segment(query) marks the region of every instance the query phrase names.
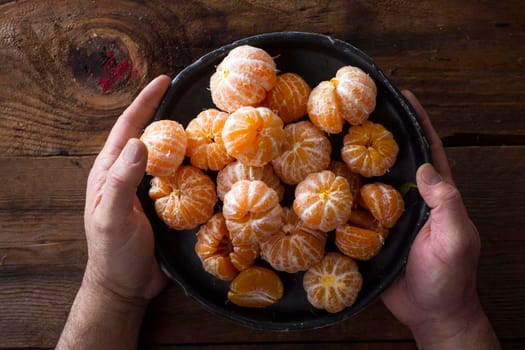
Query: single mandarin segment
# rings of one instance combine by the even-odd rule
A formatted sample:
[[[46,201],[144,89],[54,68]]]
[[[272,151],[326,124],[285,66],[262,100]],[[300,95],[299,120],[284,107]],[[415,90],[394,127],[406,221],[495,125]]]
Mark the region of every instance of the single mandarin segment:
[[[337,134],[342,132],[345,121],[353,125],[358,125],[364,122],[374,110],[376,105],[377,88],[372,78],[359,68],[351,66],[344,66],[339,69],[331,80],[321,82],[311,91],[307,105],[307,110],[310,120],[318,127],[322,130],[328,133]]]
[[[237,275],[239,271],[244,270],[253,265],[255,260],[259,254],[259,247],[255,244],[233,245],[223,216],[221,212],[215,214],[204,226],[203,224],[197,233],[197,241],[195,245],[195,251],[199,257],[206,271],[216,277],[223,280],[231,280]]]
[[[291,208],[283,208],[283,225],[281,230],[264,241],[260,243],[261,255],[275,270],[293,273],[306,270],[321,260],[325,253],[325,246],[327,239],[326,233],[316,230],[305,228]]]
[[[223,208],[223,214],[226,220],[226,224],[232,238],[233,244],[256,243],[260,243],[279,231],[282,226],[282,210],[277,193],[262,181],[258,180],[240,180],[234,184],[224,197]]]
[[[325,310],[331,313],[336,313],[354,304],[362,287],[363,280],[357,264],[352,258],[343,255],[337,252],[328,252],[320,262],[312,267],[304,274],[303,281],[303,286],[307,294],[308,301],[316,308]]]
[[[222,134],[223,141],[227,151],[231,156],[237,159],[246,165],[253,166],[264,166],[282,153],[282,147],[285,137],[282,120],[276,114],[266,107],[241,107],[229,116],[225,123]]]
[[[395,163],[399,150],[398,145],[390,131],[380,124],[369,121],[365,121],[361,126],[352,126],[344,137],[341,152],[342,158],[352,172],[358,173],[365,177],[371,177],[384,175]]]
[[[273,59],[267,52],[262,49],[247,45],[243,45],[232,49],[224,59],[220,62],[210,80],[210,90],[213,103],[221,110],[231,113],[243,106],[255,106],[261,103],[265,99],[267,92],[273,88],[277,79],[277,74],[276,65]]]
[[[275,173],[271,164],[268,164],[262,167],[258,167],[248,166],[239,161],[231,162],[218,172],[216,180],[218,197],[222,200],[224,200],[224,196],[231,188],[233,184],[240,180],[260,180],[264,182],[277,193],[280,201],[284,198],[284,187],[279,177]]]
[[[335,244],[342,253],[354,259],[361,260],[368,260],[377,255],[383,246],[384,242],[383,236],[378,232],[374,230],[362,228],[355,226],[344,224],[337,227],[335,238]]]
[[[360,204],[369,211],[382,226],[386,228],[392,228],[404,212],[404,201],[400,192],[391,185],[379,182],[375,182],[373,183],[365,184],[360,191]]]
[[[319,172],[310,174],[296,186],[295,193],[295,198],[293,202],[293,210],[303,222],[305,226],[327,232],[334,230],[340,224],[346,223],[351,213],[353,203],[353,199],[348,182],[344,177],[335,175],[332,171],[326,170]]]
[[[166,119],[152,122],[145,129],[140,139],[145,145],[148,151],[148,156],[146,172],[152,176],[167,176],[173,174],[182,163],[184,159],[187,143],[187,138],[183,126],[175,121]]]
[[[267,107],[274,111],[283,121],[286,124],[296,121],[306,115],[308,98],[310,94],[311,89],[307,82],[299,75],[295,73],[287,72],[277,76],[277,80],[275,86],[267,93],[266,98],[263,102],[262,105]]]
[[[374,231],[378,233],[385,239],[387,238],[389,233],[389,229],[382,226],[376,218],[367,210],[360,208],[354,208],[351,213],[348,223],[352,225],[357,227]]]
[[[336,160],[332,160],[328,169],[335,173],[338,176],[342,176],[346,178],[349,184],[352,195],[354,199],[354,208],[358,204],[357,200],[360,188],[362,185],[362,179],[361,175],[353,172],[348,168],[344,162]]]
[[[186,128],[187,143],[186,154],[190,158],[191,164],[201,169],[218,171],[234,160],[227,152],[222,139],[222,132],[225,122],[228,117],[227,113],[211,108],[201,112],[193,119],[189,123]]]
[[[215,188],[215,184],[212,179],[201,170],[191,165],[183,165],[178,168],[174,174],[164,177],[154,177],[151,181],[151,186],[149,192],[149,196],[154,202],[156,212],[160,219],[169,227],[176,230],[184,230],[193,229],[209,220],[214,215],[214,207],[217,201],[217,197]]]
[[[298,183],[312,173],[327,169],[331,161],[331,153],[332,149],[330,141],[323,132],[316,127],[309,121],[300,121],[302,122],[293,123],[286,125],[284,129],[285,136],[282,153],[271,162],[275,171],[284,183],[293,185]]]
[[[228,300],[236,305],[243,307],[258,308],[262,308],[270,306],[278,302],[284,296],[284,287],[282,282],[278,275],[272,270],[267,268],[256,266],[252,266],[238,274],[231,283],[227,295]]]

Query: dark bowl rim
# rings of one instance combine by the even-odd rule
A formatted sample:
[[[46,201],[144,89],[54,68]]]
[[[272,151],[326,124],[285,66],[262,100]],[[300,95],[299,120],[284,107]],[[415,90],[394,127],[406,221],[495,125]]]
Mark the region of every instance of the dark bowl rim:
[[[164,95],[156,111],[152,120],[163,119],[167,111],[169,111],[178,85],[185,81],[186,77],[193,74],[221,56],[225,56],[231,49],[241,45],[263,45],[267,43],[292,39],[296,42],[315,43],[319,45],[329,46],[338,51],[347,54],[357,55],[369,65],[380,78],[382,84],[400,105],[407,115],[418,136],[417,142],[422,148],[422,163],[431,163],[430,147],[421,125],[412,106],[405,97],[389,80],[383,72],[367,54],[349,43],[339,39],[335,39],[330,36],[317,33],[293,31],[261,33],[259,34],[243,38],[210,51],[180,71],[173,79],[168,89]],[[173,281],[183,289],[185,294],[191,297],[210,312],[252,329],[274,331],[285,331],[315,329],[330,326],[345,320],[358,314],[380,296],[384,290],[396,280],[403,272],[406,266],[409,251],[415,237],[426,221],[430,213],[430,209],[424,202],[418,215],[419,220],[413,234],[408,237],[409,243],[391,271],[385,278],[386,283],[375,289],[366,297],[368,301],[362,304],[360,308],[353,308],[351,313],[343,311],[320,319],[316,319],[303,322],[280,322],[275,320],[263,321],[231,313],[199,296],[199,292],[190,286],[184,284],[179,274],[170,270],[168,260],[156,244],[155,249],[161,270]]]

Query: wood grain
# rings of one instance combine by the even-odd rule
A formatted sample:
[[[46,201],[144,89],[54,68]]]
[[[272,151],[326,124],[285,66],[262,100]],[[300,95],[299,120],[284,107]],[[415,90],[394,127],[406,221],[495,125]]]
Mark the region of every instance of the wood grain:
[[[80,282],[87,255],[82,225],[82,206],[73,204],[83,200],[83,186],[92,157],[43,157],[29,160],[3,159],[0,164],[15,164],[12,175],[0,174],[0,182],[13,189],[30,169],[37,169],[40,176],[31,179],[35,187],[48,190],[27,192],[4,192],[0,201],[1,234],[0,239],[0,300],[7,308],[0,318],[0,338],[6,346],[51,346],[61,330],[63,318]],[[522,324],[516,321],[525,318],[525,304],[521,301],[525,283],[521,277],[525,271],[524,243],[521,232],[525,222],[521,213],[524,209],[523,199],[525,188],[524,178],[517,176],[525,171],[525,147],[458,147],[448,149],[457,183],[464,195],[466,205],[481,234],[483,247],[479,273],[480,297],[499,335],[505,339],[522,338]],[[208,312],[190,298],[177,286],[173,285],[152,303],[143,327],[143,341],[149,344],[191,343],[196,340],[194,330],[203,322],[207,323],[208,335],[198,335],[201,343],[227,343],[231,339],[241,342],[299,342],[309,338],[321,341],[355,341],[360,339],[399,340],[410,339],[410,333],[402,326],[378,303],[369,308],[355,318],[336,326],[313,331],[284,333],[254,331],[234,324]],[[502,184],[514,181],[515,191],[493,186],[493,178],[498,178]],[[21,325],[29,325],[33,331],[29,334],[24,332]],[[52,310],[48,310],[50,297],[54,300]],[[41,205],[47,210],[37,210]],[[370,329],[370,323],[378,326]],[[35,319],[34,314],[43,315]],[[62,176],[58,169],[64,169]]]
[[[178,1],[68,1],[64,0],[0,1],[0,201],[0,348],[54,348],[83,275],[87,255],[83,224],[85,185],[89,170],[115,120],[147,82],[162,72],[172,76],[202,55],[218,47],[244,37],[270,31],[308,31],[326,34],[349,42],[368,53],[397,87],[414,91],[424,105],[445,145],[456,181],[471,216],[481,233],[482,251],[478,275],[481,300],[506,350],[524,348],[525,305],[523,301],[525,266],[523,230],[525,226],[525,118],[525,2],[519,0],[497,1],[366,1],[328,0],[224,2],[220,0]],[[415,349],[410,333],[378,301],[354,318],[331,327],[305,332],[265,332],[244,328],[204,310],[177,285],[171,285],[150,305],[143,325],[140,348],[149,349],[239,349],[264,348],[308,349],[320,347],[328,349]]]
[[[436,128],[444,134],[462,133],[525,135],[524,125],[516,126],[524,109],[525,93],[522,82],[525,62],[523,45],[515,44],[525,42],[523,18],[517,15],[524,6],[520,0],[495,4],[463,1],[457,4],[425,2],[416,5],[395,1],[383,1],[380,8],[363,1],[305,1],[300,4],[260,1],[234,5],[219,1],[175,2],[151,1],[146,4],[124,1],[79,1],[73,6],[68,1],[47,1],[34,5],[31,1],[6,3],[1,7],[3,22],[1,26],[2,62],[0,70],[0,149],[7,155],[81,155],[97,153],[115,118],[147,82],[160,73],[175,74],[207,51],[240,38],[262,32],[294,30],[324,33],[348,41],[368,53],[400,88],[412,89],[420,96],[434,118]],[[448,106],[462,107],[452,114],[442,108]],[[466,116],[451,125],[449,118],[456,118],[466,112]],[[496,132],[492,120],[499,120]],[[106,78],[110,73],[116,75],[111,79]],[[510,103],[514,111],[506,109]]]

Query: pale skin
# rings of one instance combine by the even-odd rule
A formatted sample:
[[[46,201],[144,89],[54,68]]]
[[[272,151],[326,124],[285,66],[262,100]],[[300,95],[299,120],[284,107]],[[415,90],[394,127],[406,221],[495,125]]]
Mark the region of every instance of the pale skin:
[[[411,248],[405,272],[401,278],[382,295],[383,302],[396,318],[411,329],[419,349],[464,349],[489,350],[500,349],[500,345],[491,325],[480,304],[476,288],[476,274],[480,251],[480,238],[477,230],[468,215],[459,192],[454,183],[446,155],[441,141],[431,124],[428,115],[414,95],[408,91],[403,91],[405,96],[413,106],[420,120],[430,145],[434,166],[425,163],[417,170],[416,179],[419,191],[431,210],[428,220],[417,236]]]
[[[91,170],[87,184],[85,212],[85,226],[88,248],[88,261],[83,279],[56,349],[136,349],[142,319],[149,301],[160,293],[168,282],[155,259],[153,232],[136,195],[137,187],[144,173],[147,160],[147,149],[138,139],[153,114],[170,83],[170,77],[160,76],[150,83],[118,119]],[[477,297],[475,273],[479,256],[479,235],[468,216],[459,194],[453,183],[446,156],[440,141],[421,105],[410,92],[404,92],[420,117],[431,146],[435,169],[428,163],[419,168],[416,178],[419,190],[431,209],[429,220],[416,238],[409,256],[406,273],[381,296],[384,303],[397,318],[411,329],[420,349],[499,349],[498,341]]]

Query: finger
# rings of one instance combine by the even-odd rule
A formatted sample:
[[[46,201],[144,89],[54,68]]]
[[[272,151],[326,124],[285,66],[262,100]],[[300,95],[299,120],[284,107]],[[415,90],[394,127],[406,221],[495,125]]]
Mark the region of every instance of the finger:
[[[426,111],[412,92],[408,90],[401,91],[413,107],[416,113],[427,138],[429,142],[433,160],[433,162],[439,172],[449,183],[453,183],[452,173],[451,172],[448,161],[441,139],[435,130]]]
[[[113,221],[117,225],[121,224],[118,220],[124,220],[131,212],[135,197],[138,185],[143,177],[147,160],[147,150],[144,144],[140,140],[133,138],[128,141],[120,155],[111,167],[107,173],[98,209],[108,218]]]
[[[126,110],[122,114],[118,119],[112,129],[109,135],[102,151],[106,157],[105,160],[108,164],[108,169],[121,152],[124,146],[130,138],[136,138],[140,136],[148,122],[150,121],[159,105],[162,98],[170,83],[170,78],[165,75],[161,75],[149,83],[139,94]]]
[[[170,83],[170,78],[162,74],[146,86],[132,103],[123,113],[112,128],[104,147],[96,159],[89,176],[87,189],[86,200],[87,207],[92,208],[95,200],[95,196],[98,196],[101,188],[105,181],[105,176],[107,171],[121,152],[123,147],[130,138],[139,137],[146,125],[152,117]]]
[[[448,227],[455,227],[468,219],[468,216],[460,194],[456,187],[452,184],[447,182],[436,170],[431,164],[427,163],[420,166],[416,174],[416,179],[419,191],[422,197],[432,211],[432,216],[433,220],[439,221],[443,224],[452,224]]]

